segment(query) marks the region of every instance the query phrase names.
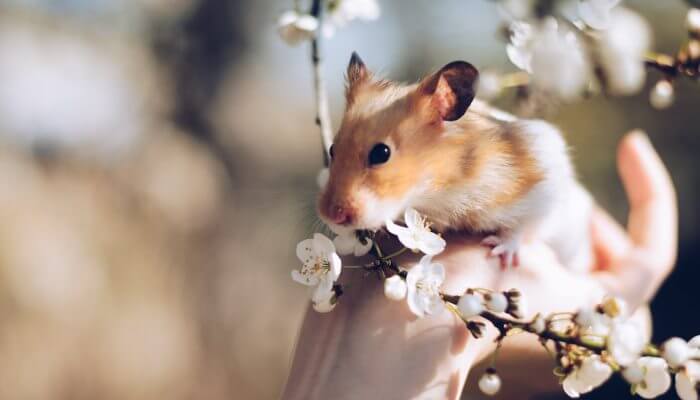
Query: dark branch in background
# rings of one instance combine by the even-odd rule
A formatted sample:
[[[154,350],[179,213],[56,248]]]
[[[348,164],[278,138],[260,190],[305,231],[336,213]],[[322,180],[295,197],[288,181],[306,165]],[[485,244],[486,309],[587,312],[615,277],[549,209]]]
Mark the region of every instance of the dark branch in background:
[[[693,39],[684,49],[683,47],[676,58],[665,54],[659,54],[653,53],[648,55],[645,61],[645,65],[649,68],[654,69],[659,71],[669,78],[683,77],[684,76],[693,79],[697,79],[700,75],[700,43],[697,39]]]
[[[310,14],[316,18],[319,24],[318,28],[311,43],[311,55],[313,70],[314,83],[316,107],[316,123],[321,131],[323,150],[324,165],[328,166],[330,161],[329,150],[332,143],[333,137],[326,90],[323,76],[322,63],[320,53],[321,31],[321,27],[323,19],[323,9],[321,0],[313,0],[310,11]]]
[[[223,164],[229,179],[234,177],[233,157],[219,140],[210,120],[210,111],[233,58],[244,49],[244,34],[241,19],[243,6],[239,2],[224,0],[203,0],[198,2],[191,14],[183,20],[156,25],[152,34],[154,51],[170,70],[175,90],[175,100],[173,118],[176,123],[208,148],[214,156]]]

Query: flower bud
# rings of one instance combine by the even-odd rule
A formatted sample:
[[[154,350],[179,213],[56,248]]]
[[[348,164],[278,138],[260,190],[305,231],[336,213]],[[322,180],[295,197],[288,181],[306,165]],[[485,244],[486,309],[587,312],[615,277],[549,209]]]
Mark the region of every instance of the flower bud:
[[[508,306],[508,301],[506,297],[503,293],[493,292],[485,295],[486,305],[488,309],[494,312],[499,313],[505,312]]]
[[[501,387],[501,380],[494,369],[489,368],[486,373],[482,375],[478,382],[479,389],[485,394],[489,396],[493,396],[499,392]]]
[[[321,313],[327,313],[333,310],[337,304],[337,297],[334,295],[326,299],[312,302],[312,306],[315,311]]]
[[[660,80],[653,88],[650,94],[650,102],[653,107],[657,109],[665,109],[669,107],[673,104],[674,100],[674,89],[671,83],[667,80]]]
[[[405,282],[401,277],[397,275],[393,275],[384,281],[384,292],[386,297],[392,300],[399,301],[404,299],[406,295],[407,291],[407,286]]]
[[[535,333],[540,334],[546,330],[546,322],[544,318],[540,315],[538,314],[536,318],[534,320],[530,325],[531,328]]]
[[[680,366],[686,362],[690,355],[690,348],[684,339],[675,337],[666,341],[662,346],[662,355],[669,365],[674,368]]]
[[[637,384],[643,381],[645,373],[641,365],[637,361],[624,368],[622,372],[623,377],[632,385]]]
[[[509,303],[507,307],[506,312],[515,318],[519,319],[523,319],[527,316],[528,312],[527,303],[525,298],[515,298],[509,297]]]
[[[466,294],[461,297],[458,303],[458,307],[461,314],[463,318],[467,319],[480,315],[484,310],[484,306],[482,301],[480,297],[476,295],[472,294]]]

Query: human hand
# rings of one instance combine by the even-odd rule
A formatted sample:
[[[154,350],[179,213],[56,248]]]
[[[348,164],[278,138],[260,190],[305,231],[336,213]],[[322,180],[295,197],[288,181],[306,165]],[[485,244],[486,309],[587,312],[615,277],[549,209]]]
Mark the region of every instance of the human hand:
[[[403,303],[390,302],[384,298],[381,283],[373,279],[363,279],[361,271],[348,271],[342,275],[349,292],[331,314],[307,313],[284,398],[374,398],[391,399],[428,398],[459,398],[465,378],[472,366],[492,351],[491,339],[497,334],[492,330],[480,341],[470,338],[461,321],[448,313],[435,317],[415,319]],[[445,265],[448,278],[442,287],[446,293],[461,294],[468,287],[481,287],[499,290],[517,287],[529,301],[531,311],[546,313],[575,310],[598,302],[606,292],[622,296],[631,305],[647,302],[670,271],[675,257],[676,225],[675,198],[670,180],[656,154],[643,136],[636,134],[623,138],[619,154],[620,171],[631,203],[629,237],[600,210],[592,218],[596,268],[590,275],[573,274],[558,263],[552,251],[541,243],[531,243],[521,249],[521,268],[503,272],[492,263],[476,239],[457,236],[448,237],[448,249],[435,260]],[[504,388],[517,388],[519,393],[544,390],[540,383],[553,384],[540,376],[551,369],[551,360],[546,359],[536,340],[520,335],[506,340],[499,358],[499,372],[508,383]],[[516,371],[512,378],[523,377],[523,364],[528,366],[526,379],[512,380],[507,371]],[[410,255],[398,260],[406,267],[416,260]],[[663,239],[653,240],[658,233]],[[638,279],[637,271],[645,278]]]

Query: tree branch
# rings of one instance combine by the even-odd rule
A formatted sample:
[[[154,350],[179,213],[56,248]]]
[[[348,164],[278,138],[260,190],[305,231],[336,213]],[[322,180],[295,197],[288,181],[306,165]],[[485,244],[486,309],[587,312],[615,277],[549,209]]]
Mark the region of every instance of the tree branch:
[[[332,144],[333,136],[327,97],[325,82],[323,75],[322,62],[320,54],[321,30],[323,18],[323,8],[321,0],[313,0],[311,7],[310,14],[317,19],[319,26],[311,43],[311,56],[313,71],[316,106],[316,123],[320,130],[322,139],[324,161],[324,165],[328,166],[330,161],[329,150]]]

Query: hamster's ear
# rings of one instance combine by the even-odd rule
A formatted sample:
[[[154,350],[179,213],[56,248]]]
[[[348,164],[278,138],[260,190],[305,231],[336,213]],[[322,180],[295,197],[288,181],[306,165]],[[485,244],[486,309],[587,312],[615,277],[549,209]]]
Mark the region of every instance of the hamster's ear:
[[[346,77],[346,96],[349,102],[352,99],[354,91],[360,86],[369,80],[370,76],[370,73],[362,60],[356,52],[353,52],[347,68]]]
[[[426,78],[419,84],[418,91],[421,96],[428,96],[430,99],[430,104],[437,112],[442,119],[446,121],[453,121],[462,117],[472,102],[475,96],[477,82],[479,73],[477,69],[469,63],[462,61],[456,61],[446,65],[434,74]]]

